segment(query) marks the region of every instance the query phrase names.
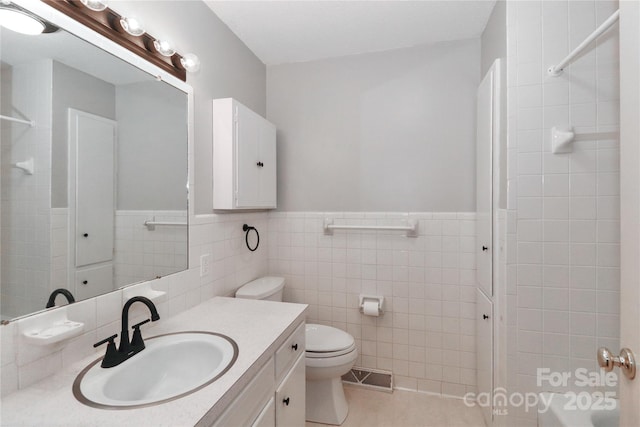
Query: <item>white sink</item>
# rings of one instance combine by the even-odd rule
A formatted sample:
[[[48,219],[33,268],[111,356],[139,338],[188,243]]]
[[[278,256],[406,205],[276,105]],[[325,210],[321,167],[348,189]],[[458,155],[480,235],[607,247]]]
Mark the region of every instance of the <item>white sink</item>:
[[[217,379],[229,370],[237,358],[238,350],[237,344],[230,338],[220,334],[205,332],[180,332],[145,339],[146,348],[142,351],[119,365],[111,368],[103,368],[99,365],[101,358],[92,363],[79,374],[73,385],[74,396],[83,403],[93,407],[115,409],[127,409],[153,405],[182,397],[203,388]]]

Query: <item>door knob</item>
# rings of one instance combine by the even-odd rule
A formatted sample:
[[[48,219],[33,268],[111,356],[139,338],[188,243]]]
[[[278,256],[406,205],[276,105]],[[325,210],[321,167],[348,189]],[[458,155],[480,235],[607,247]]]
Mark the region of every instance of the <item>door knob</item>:
[[[635,359],[633,353],[630,349],[626,348],[621,349],[620,356],[614,356],[608,348],[604,347],[600,347],[598,350],[597,358],[599,366],[603,368],[607,372],[612,371],[615,366],[619,366],[628,379],[635,379],[636,369]]]

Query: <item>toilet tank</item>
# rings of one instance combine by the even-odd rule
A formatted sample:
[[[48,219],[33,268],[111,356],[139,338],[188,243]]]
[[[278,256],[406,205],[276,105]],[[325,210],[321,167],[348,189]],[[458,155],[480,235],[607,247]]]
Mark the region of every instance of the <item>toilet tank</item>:
[[[283,277],[262,277],[247,283],[239,288],[236,292],[235,298],[254,299],[277,301],[282,301],[283,297],[283,291],[285,280]]]

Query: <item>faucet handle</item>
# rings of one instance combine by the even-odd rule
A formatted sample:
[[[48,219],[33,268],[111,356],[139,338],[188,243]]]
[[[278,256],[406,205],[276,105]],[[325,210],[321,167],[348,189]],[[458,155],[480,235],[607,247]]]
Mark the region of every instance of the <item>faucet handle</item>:
[[[151,320],[152,319],[147,319],[139,323],[132,326],[132,329],[137,329],[142,325],[150,322]]]
[[[147,323],[151,321],[151,319],[147,319],[145,320],[132,326],[133,330],[134,330],[133,335],[131,342],[131,346],[135,348],[140,346],[140,349],[144,349],[145,347],[143,339],[141,334],[140,327],[142,325]]]
[[[114,341],[117,336],[117,334],[115,334],[98,342],[93,345],[94,348],[96,348],[102,345],[102,344],[109,343],[108,346],[114,345],[115,348],[115,343]]]

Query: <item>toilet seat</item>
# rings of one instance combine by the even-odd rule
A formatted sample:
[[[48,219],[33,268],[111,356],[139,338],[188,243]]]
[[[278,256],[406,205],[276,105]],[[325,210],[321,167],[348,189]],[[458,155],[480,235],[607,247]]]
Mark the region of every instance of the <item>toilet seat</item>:
[[[317,358],[325,358],[338,356],[352,352],[355,348],[355,342],[353,337],[344,331],[333,327],[316,324],[306,324],[306,357]]]
[[[352,345],[345,349],[333,351],[327,351],[323,352],[311,351],[307,349],[305,352],[305,357],[310,358],[327,358],[336,357],[347,354],[352,352],[356,349],[355,342]]]

